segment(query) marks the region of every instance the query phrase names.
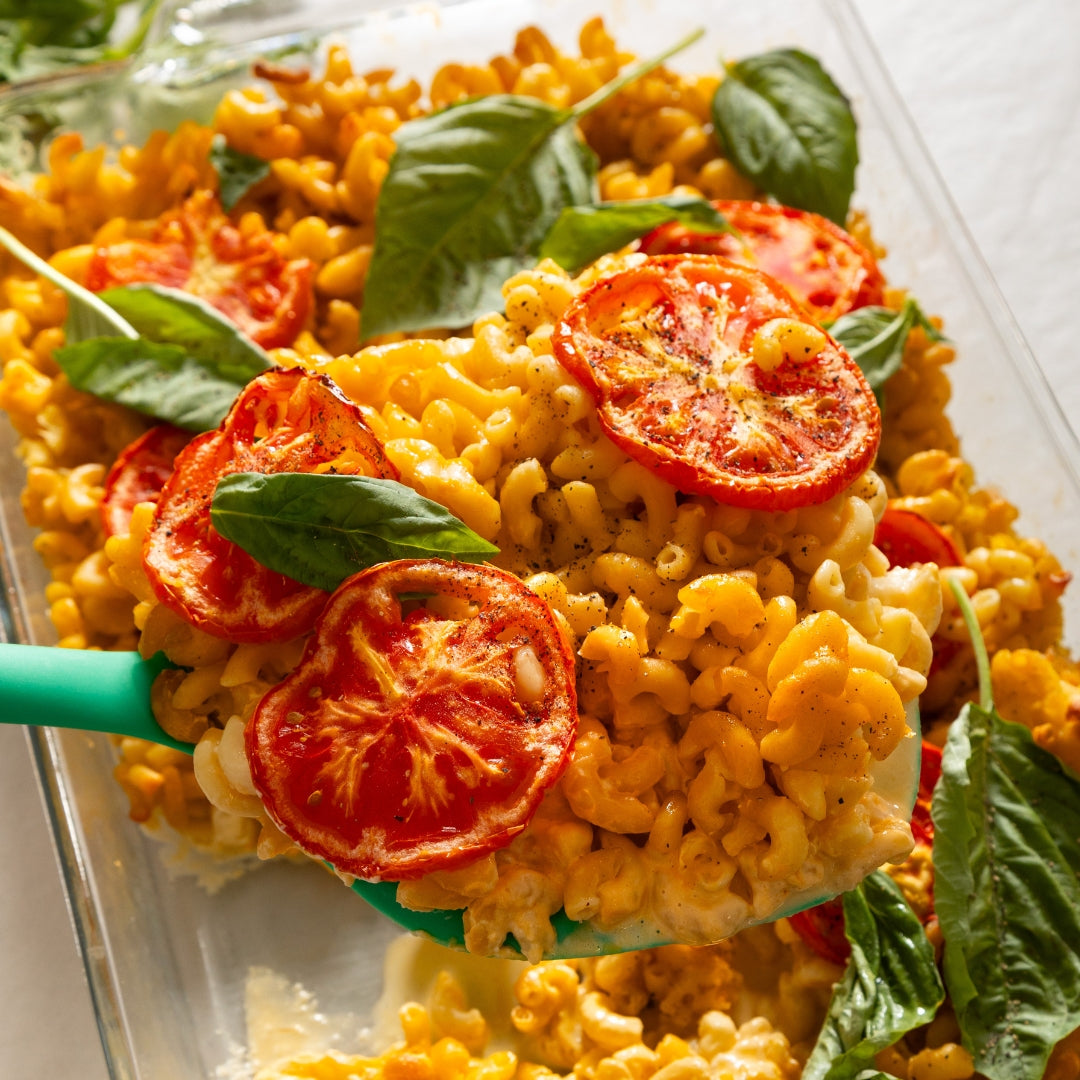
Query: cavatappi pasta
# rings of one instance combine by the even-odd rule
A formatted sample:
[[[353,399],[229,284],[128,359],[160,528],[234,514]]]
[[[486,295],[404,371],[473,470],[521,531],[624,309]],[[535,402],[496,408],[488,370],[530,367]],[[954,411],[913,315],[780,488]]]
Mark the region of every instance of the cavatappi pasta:
[[[505,287],[507,315],[481,319],[469,339],[399,342],[343,357],[306,356],[299,361],[326,374],[360,405],[405,483],[441,503],[502,550],[496,559],[549,601],[585,664],[579,680],[580,723],[570,766],[529,826],[507,847],[464,868],[399,884],[398,900],[410,909],[465,908],[466,944],[481,955],[497,953],[510,932],[526,955],[538,958],[556,943],[549,919],[558,910],[607,930],[647,917],[680,941],[713,941],[827,879],[856,882],[871,868],[906,857],[912,845],[904,814],[872,791],[871,761],[884,761],[909,734],[904,708],[923,690],[942,603],[936,569],[890,569],[871,541],[886,499],[883,481],[871,473],[825,505],[783,513],[740,511],[700,498],[678,500],[676,490],[612,447],[597,425],[593,404],[550,355],[550,331],[569,299],[608,268],[605,261],[577,282],[550,263],[515,277]],[[247,771],[242,731],[252,707],[288,664],[280,648],[235,646],[190,630],[165,608],[144,599],[135,615],[147,656],[161,647],[194,670],[170,675],[164,723],[191,736],[212,712],[228,720],[200,734],[194,764],[199,784],[217,809],[267,820]],[[123,581],[138,578],[141,539],[115,537],[105,546]],[[795,724],[808,706],[821,725]]]
[[[359,353],[359,299],[373,248],[375,204],[401,122],[472,94],[511,91],[566,106],[587,96],[630,59],[593,19],[571,57],[533,28],[487,66],[445,65],[426,90],[387,71],[356,73],[339,47],[316,76],[261,66],[262,86],[226,95],[209,128],[187,123],[109,158],[69,134],[53,140],[45,173],[26,191],[0,179],[0,221],[75,280],[82,280],[94,246],[147,235],[158,216],[217,182],[206,156],[214,135],[272,162],[272,181],[235,216],[241,232],[271,230],[282,256],[314,262],[315,307],[302,333],[276,360],[329,374],[363,410],[404,479],[501,547],[500,561],[550,602],[581,658],[581,723],[572,765],[521,838],[468,868],[401,885],[398,899],[410,908],[465,908],[470,948],[489,953],[511,932],[529,956],[550,945],[555,910],[607,927],[644,911],[687,940],[703,940],[829,875],[851,880],[910,851],[911,834],[898,812],[869,791],[870,761],[885,758],[906,734],[903,706],[919,695],[936,741],[976,682],[973,657],[944,576],[958,577],[971,598],[989,648],[998,708],[1074,769],[1080,768],[1080,672],[1058,648],[1066,573],[1041,543],[1016,533],[1014,507],[976,482],[945,416],[953,348],[914,329],[888,392],[890,409],[877,466],[825,505],[776,515],[683,497],[618,450],[599,432],[592,403],[551,357],[552,322],[600,268],[575,281],[551,263],[517,275],[505,287],[506,314],[480,318],[469,339],[387,340]],[[62,647],[163,649],[189,672],[170,672],[155,685],[153,707],[167,731],[198,744],[195,756],[123,739],[115,772],[137,821],[167,824],[209,852],[271,856],[293,849],[262,810],[243,757],[243,726],[260,696],[296,664],[302,645],[234,645],[196,631],[154,600],[139,565],[151,507],[137,508],[128,534],[104,542],[97,512],[107,465],[146,425],[135,415],[72,390],[51,357],[63,340],[64,296],[4,258],[0,262],[0,403],[16,428],[28,476],[22,502],[52,579],[46,596]],[[485,1053],[485,1023],[446,980],[430,1006],[403,1013],[404,1044],[377,1059],[293,1060],[280,1076],[463,1076],[728,1077],[775,1080],[798,1076],[838,973],[781,924],[744,931],[734,945],[696,950],[692,964],[677,950],[532,966],[519,982],[512,1023],[536,1048],[530,1057]],[[581,124],[601,161],[600,194],[610,200],[687,192],[718,199],[754,196],[754,189],[717,150],[708,115],[718,76],[689,78],[661,69],[632,84]],[[891,570],[871,540],[889,497],[944,527],[964,560],[952,570]],[[878,1066],[906,1080],[964,1080],[974,1074],[949,1012],[879,1057]],[[791,724],[793,696],[808,693],[829,704],[829,723],[810,733]],[[1080,1068],[1075,1037],[1059,1045],[1046,1077],[1062,1080]],[[910,860],[892,871],[917,907],[923,869]],[[932,669],[931,638],[956,643]],[[850,231],[872,247],[867,223],[854,216]],[[887,721],[870,730],[867,703]]]
[[[259,1080],[300,1077],[312,1080],[345,1080],[350,1077],[456,1077],[536,1080],[563,1076],[703,1080],[796,1080],[801,1065],[786,1036],[763,1016],[736,1019],[736,1005],[744,980],[732,962],[730,945],[692,949],[676,946],[590,960],[556,961],[528,967],[517,976],[504,1014],[486,1017],[470,1004],[465,982],[445,969],[432,980],[427,1004],[409,1003],[398,1011],[402,1040],[375,1058],[332,1051],[279,1055],[266,1046],[255,1073]]]

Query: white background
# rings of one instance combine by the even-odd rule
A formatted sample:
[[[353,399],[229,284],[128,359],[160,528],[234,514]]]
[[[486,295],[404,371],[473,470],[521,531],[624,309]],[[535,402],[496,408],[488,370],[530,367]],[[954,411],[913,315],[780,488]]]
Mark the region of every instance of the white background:
[[[959,209],[1069,417],[1080,417],[1080,358],[1077,347],[1080,294],[1080,2],[1060,0],[854,0]],[[43,810],[22,731],[0,725],[0,1005],[0,1077],[106,1080],[106,1072],[81,963],[78,957]]]

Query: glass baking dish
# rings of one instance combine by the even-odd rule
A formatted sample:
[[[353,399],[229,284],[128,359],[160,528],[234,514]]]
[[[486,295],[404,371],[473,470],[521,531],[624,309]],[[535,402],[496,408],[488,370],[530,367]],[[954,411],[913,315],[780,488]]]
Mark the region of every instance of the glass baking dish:
[[[910,287],[926,311],[941,313],[961,356],[950,372],[955,392],[950,415],[981,481],[996,484],[1021,510],[1020,531],[1044,539],[1066,567],[1080,566],[1080,448],[956,214],[857,18],[845,0],[768,0],[675,5],[646,0],[595,0],[586,11],[570,0],[465,0],[357,14],[357,4],[198,4],[170,12],[156,29],[157,44],[127,67],[66,76],[53,84],[6,95],[0,110],[24,116],[42,115],[47,106],[88,138],[139,142],[156,126],[187,116],[204,117],[226,87],[248,80],[253,57],[318,53],[321,39],[344,40],[358,69],[390,66],[424,81],[443,60],[480,61],[509,48],[517,28],[536,22],[559,44],[570,45],[585,14],[602,13],[620,45],[646,56],[699,25],[705,37],[672,63],[689,71],[777,46],[796,45],[818,56],[852,99],[860,122],[861,159],[855,205],[867,211],[889,254],[882,264],[891,282]],[[220,883],[213,893],[177,869],[178,848],[128,823],[125,796],[112,780],[113,750],[107,738],[72,732],[36,731],[31,738],[111,1073],[115,1078],[206,1077],[229,1065],[244,1076],[245,990],[251,969],[267,968],[313,992],[326,1016],[320,1047],[356,1048],[372,1019],[384,983],[383,958],[397,930],[332,878],[307,866],[269,864]],[[45,574],[18,506],[22,477],[12,465],[15,437],[6,422],[0,430],[0,452],[7,461],[0,498],[5,637],[42,644],[55,640],[44,610]],[[1080,645],[1080,590],[1065,597],[1067,642]]]

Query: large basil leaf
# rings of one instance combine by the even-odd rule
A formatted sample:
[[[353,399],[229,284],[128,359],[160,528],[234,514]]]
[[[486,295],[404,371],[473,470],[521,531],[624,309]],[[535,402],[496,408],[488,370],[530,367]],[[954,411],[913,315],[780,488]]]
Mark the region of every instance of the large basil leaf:
[[[264,350],[238,329],[234,323],[204,301],[183,291],[154,284],[133,284],[101,291],[97,296],[127,320],[141,336],[157,343],[180,345],[213,374],[242,386],[273,364]]]
[[[530,97],[502,94],[473,99],[402,125],[395,133],[396,149],[381,188],[376,211],[376,242],[363,293],[362,334],[365,339],[388,332],[464,326],[482,313],[502,308],[501,287],[509,276],[535,263],[542,242],[564,207],[595,202],[596,155],[579,139],[574,123],[622,88],[701,35],[696,32],[655,58],[633,66],[573,108],[558,109]]]
[[[365,286],[362,320],[364,338],[393,331],[465,325],[482,312],[501,308],[501,285],[509,276],[534,262],[542,240],[564,206],[592,200],[596,169],[595,156],[579,139],[565,111],[528,98],[492,94],[407,123],[395,133],[397,147],[379,197],[376,214],[376,243]]]
[[[476,534],[445,508],[394,480],[335,474],[291,473],[262,474],[235,473],[217,482],[210,518],[215,529],[267,567],[309,585],[332,591],[347,577],[368,566],[392,559],[439,557],[480,563],[500,550]]]
[[[270,163],[260,158],[236,150],[228,145],[223,135],[217,133],[212,141],[209,158],[218,175],[220,200],[225,210],[230,210],[256,185],[270,175],[271,169]]]
[[[26,266],[51,282],[63,291],[68,299],[68,310],[64,336],[68,342],[76,342],[100,336],[118,336],[135,340],[139,333],[124,319],[96,295],[65,276],[24,245],[5,229],[0,226],[0,244]]]
[[[854,188],[858,158],[856,124],[848,101],[816,59],[797,49],[783,49],[760,54],[730,65],[713,99],[714,128],[735,166],[783,204],[815,212],[843,225]]]
[[[733,231],[725,218],[710,202],[698,197],[679,195],[671,195],[655,199],[609,202],[564,208],[541,245],[539,253],[541,258],[551,258],[572,273],[576,273],[604,254],[615,251],[660,225],[673,221],[688,225],[701,227],[702,231],[727,232]]]
[[[1029,729],[1002,719],[993,709],[970,703],[951,726],[932,807],[935,830],[935,906],[945,939],[944,972],[966,1048],[974,1055],[976,1071],[994,1080],[1025,1080],[1042,1075],[1052,1046],[1076,1027],[1080,1003],[1080,784],[1066,775],[1057,759],[1034,744]]]
[[[802,1074],[804,1080],[852,1080],[872,1067],[875,1054],[914,1028],[931,1020],[945,996],[931,945],[919,921],[893,880],[880,870],[867,877],[859,887],[843,895],[845,933],[853,949],[842,980],[836,986],[823,1028]]]
[[[843,315],[829,327],[830,334],[844,347],[859,366],[871,387],[878,396],[889,378],[901,367],[905,345],[912,329],[917,325],[921,326],[932,340],[941,342],[944,338],[913,298],[907,297],[900,311],[878,306],[866,306]]]
[[[53,356],[75,388],[192,431],[210,430],[218,426],[238,393],[237,383],[212,372],[180,346],[156,343],[143,339],[98,337],[58,348]]]

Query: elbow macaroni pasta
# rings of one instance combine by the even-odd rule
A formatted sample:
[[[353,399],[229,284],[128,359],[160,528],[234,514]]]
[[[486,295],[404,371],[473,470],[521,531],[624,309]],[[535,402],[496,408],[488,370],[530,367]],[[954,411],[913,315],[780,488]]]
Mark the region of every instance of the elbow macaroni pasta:
[[[315,333],[279,358],[328,373],[364,410],[406,483],[443,504],[501,549],[500,564],[542,585],[581,653],[582,734],[566,778],[529,831],[494,859],[497,884],[481,897],[457,878],[427,890],[403,886],[402,901],[465,908],[470,947],[489,949],[511,928],[527,955],[537,956],[552,940],[550,916],[571,898],[575,913],[610,920],[650,911],[670,932],[690,940],[719,936],[747,917],[763,917],[788,895],[830,875],[855,880],[874,864],[904,856],[911,837],[870,791],[870,761],[886,758],[906,730],[902,706],[922,689],[936,610],[925,602],[913,613],[903,599],[926,583],[894,580],[872,553],[873,526],[884,505],[884,485],[871,475],[823,507],[782,514],[738,512],[700,498],[688,499],[613,448],[597,424],[592,404],[551,356],[550,329],[571,298],[613,264],[609,259],[575,282],[552,262],[515,277],[505,286],[506,315],[479,319],[471,340],[387,342],[349,357],[328,322],[360,288],[370,249],[373,205],[398,124],[418,111],[419,87],[354,75],[343,52],[331,51],[323,80],[272,79],[277,100],[257,91],[232,92],[221,104],[214,124],[236,148],[273,158],[280,205],[271,218],[285,253],[317,263]],[[161,648],[194,671],[162,679],[154,694],[158,713],[169,730],[201,741],[194,772],[217,812],[260,817],[243,777],[241,740],[223,736],[245,720],[271,677],[295,661],[295,647],[275,651],[264,673],[239,650],[194,631],[153,601],[138,573],[145,512],[133,519],[131,536],[110,541],[113,580],[135,595],[134,624],[145,654]],[[713,83],[660,72],[636,82],[590,119],[609,186],[630,171],[654,185],[697,184],[716,155],[705,132]],[[580,100],[626,61],[596,22],[581,33],[582,60],[568,60],[532,31],[519,37],[513,61],[503,58],[487,69],[445,68],[432,84],[435,101],[497,86],[562,102]],[[153,152],[129,153],[98,182],[115,187],[114,216],[93,222],[99,239],[138,234],[135,210],[152,212]],[[74,526],[94,512],[93,496],[78,496],[68,473],[67,530],[50,548],[64,575],[101,545],[96,535],[75,546]],[[189,126],[155,146],[156,154],[186,162],[189,182],[206,182],[193,163],[207,144],[205,130]],[[73,142],[56,149],[52,183],[90,183],[98,161]],[[829,678],[807,656],[773,677],[774,656],[826,647],[812,634],[828,629]],[[26,301],[8,329],[31,373],[25,341],[45,304]],[[73,643],[89,643],[68,597],[57,587],[56,617]],[[50,384],[28,377],[19,385],[25,414],[41,415]],[[796,723],[796,698],[809,687],[822,708],[820,725]],[[37,488],[42,523],[61,501],[41,478]],[[76,276],[86,264],[86,249],[74,247],[58,258]],[[95,619],[125,632],[122,592],[115,620]],[[282,846],[262,820],[263,849]],[[249,210],[240,227],[262,228],[265,220]],[[100,472],[77,474],[79,484],[100,483]],[[540,827],[554,840],[543,846],[530,841]],[[707,728],[724,747],[700,743]],[[352,224],[328,227],[332,215],[344,215]]]
[[[504,849],[460,870],[400,885],[398,901],[415,909],[464,908],[469,948],[492,953],[510,932],[533,959],[552,945],[556,910],[606,929],[645,916],[686,941],[707,941],[749,918],[761,918],[823,878],[851,882],[911,849],[907,822],[872,790],[872,770],[908,736],[904,707],[918,696],[936,736],[975,681],[974,661],[945,576],[958,578],[970,596],[993,659],[994,692],[1002,713],[1031,727],[1036,741],[1080,772],[1080,671],[1053,648],[1061,634],[1060,595],[1070,577],[1040,542],[1016,535],[1014,507],[977,484],[944,413],[953,348],[915,328],[888,388],[889,414],[877,466],[825,505],[777,514],[737,509],[681,494],[624,455],[600,430],[591,400],[552,358],[551,329],[568,302],[617,262],[608,258],[575,281],[551,262],[517,275],[504,286],[505,314],[479,318],[469,339],[383,340],[359,353],[360,300],[373,248],[375,205],[401,122],[477,93],[528,93],[561,107],[584,99],[631,60],[593,19],[570,57],[532,28],[489,65],[444,65],[428,90],[383,71],[356,73],[343,49],[333,47],[319,76],[265,67],[264,88],[229,92],[208,127],[187,123],[107,159],[68,134],[52,141],[47,171],[28,192],[0,179],[0,221],[75,280],[83,280],[94,245],[144,235],[159,214],[217,181],[207,155],[213,135],[272,162],[267,196],[238,215],[241,229],[273,228],[283,255],[315,264],[315,312],[278,362],[328,373],[360,407],[407,484],[447,507],[502,550],[498,560],[548,601],[580,657],[581,723],[572,762],[525,832]],[[104,541],[98,512],[106,468],[146,424],[134,414],[72,390],[52,360],[66,311],[62,292],[0,260],[0,403],[15,427],[28,476],[22,504],[51,579],[46,596],[62,647],[161,650],[189,670],[165,673],[154,687],[153,709],[168,732],[198,744],[194,757],[124,738],[115,769],[137,822],[164,821],[205,851],[271,857],[295,850],[263,813],[243,757],[243,727],[259,697],[296,664],[303,642],[241,647],[197,632],[152,599],[139,557],[152,506],[137,507],[128,534]],[[811,956],[783,923],[742,934],[736,951],[759,947],[781,974],[769,997],[742,985],[728,948],[659,951],[529,967],[519,979],[512,1022],[531,1052],[484,1054],[488,1027],[451,978],[441,980],[429,1007],[403,1010],[403,1045],[366,1062],[337,1055],[290,1063],[288,1076],[554,1077],[558,1068],[612,1080],[697,1078],[794,1079],[837,970]],[[708,115],[716,77],[686,78],[660,68],[613,97],[580,125],[600,160],[599,188],[605,200],[687,193],[738,199],[758,194],[717,150]],[[963,555],[959,568],[890,568],[872,538],[888,501],[944,527]],[[905,1080],[967,1080],[973,1068],[946,1015],[918,1046],[884,1050],[877,1064]],[[927,867],[906,862],[905,893],[925,896]],[[1066,1039],[1046,1076],[1065,1077],[1078,1052]],[[853,217],[850,230],[873,248],[865,221]],[[737,1023],[737,999],[755,1008]]]
[[[534,959],[554,945],[551,917],[559,909],[607,928],[645,917],[682,941],[714,940],[826,879],[854,882],[880,863],[904,858],[912,842],[905,820],[872,791],[872,768],[909,736],[904,707],[923,688],[941,601],[935,570],[891,572],[872,546],[874,524],[885,505],[883,483],[871,474],[825,505],[781,514],[734,511],[702,498],[688,499],[607,444],[590,406],[548,353],[529,345],[578,291],[606,269],[603,263],[576,282],[550,263],[507,283],[507,311],[528,311],[526,323],[498,315],[479,320],[474,339],[388,343],[348,357],[304,357],[303,364],[327,374],[369,414],[404,482],[447,506],[502,550],[496,562],[539,586],[558,612],[582,659],[579,736],[568,770],[526,832],[475,870],[399,886],[400,902],[422,908],[463,907],[469,949],[498,952],[507,933]],[[288,648],[244,660],[245,649],[207,639],[145,600],[137,611],[145,650],[163,647],[196,668],[170,689],[163,719],[189,715],[188,732],[202,728],[194,772],[216,809],[259,819],[269,850],[280,848],[247,781],[239,730],[268,684],[261,660],[277,671],[289,667]],[[121,581],[139,574],[130,561],[140,545],[117,539],[109,544]],[[473,473],[477,461],[491,473],[483,482]]]
[[[259,1080],[345,1080],[360,1076],[374,1080],[416,1077],[435,1080],[549,1080],[566,1075],[643,1080],[796,1080],[801,1068],[786,1037],[761,1016],[737,1023],[731,1014],[741,980],[725,952],[715,948],[695,951],[692,965],[687,951],[675,948],[599,960],[551,962],[527,968],[515,981],[509,1019],[512,1049],[487,1050],[492,1028],[478,1009],[469,1007],[465,986],[459,977],[444,969],[433,978],[426,1006],[412,1001],[397,1011],[403,1038],[375,1058],[332,1051],[297,1054],[259,1065]]]

